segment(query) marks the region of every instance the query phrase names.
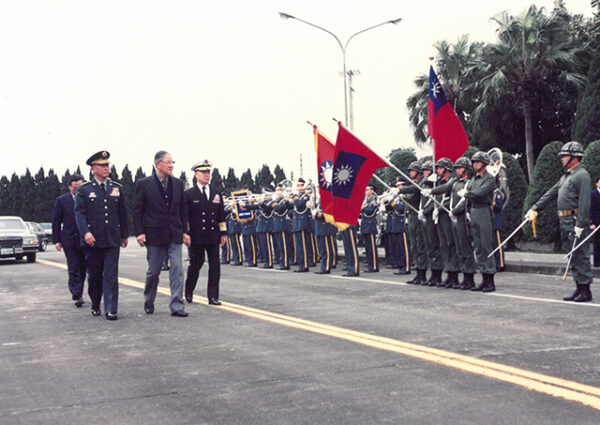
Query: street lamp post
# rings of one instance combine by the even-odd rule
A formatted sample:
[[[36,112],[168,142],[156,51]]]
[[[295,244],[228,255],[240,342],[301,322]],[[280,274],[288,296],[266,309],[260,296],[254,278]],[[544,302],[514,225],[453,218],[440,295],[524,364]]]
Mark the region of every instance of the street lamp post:
[[[346,56],[346,51],[349,43],[355,36],[375,28],[388,24],[398,24],[402,19],[402,18],[386,21],[359,31],[351,35],[344,45],[335,34],[328,30],[319,26],[285,13],[281,12],[279,14],[282,19],[294,19],[323,31],[331,35],[335,39],[342,51],[343,63],[344,89],[345,119],[345,125],[348,126],[348,98],[347,79]]]

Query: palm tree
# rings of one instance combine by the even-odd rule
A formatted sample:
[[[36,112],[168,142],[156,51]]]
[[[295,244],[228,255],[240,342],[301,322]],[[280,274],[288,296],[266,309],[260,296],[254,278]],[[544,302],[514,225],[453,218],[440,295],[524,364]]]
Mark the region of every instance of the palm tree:
[[[479,59],[471,66],[470,71],[479,76],[472,79],[475,92],[480,93],[477,106],[472,113],[475,124],[483,116],[486,109],[503,102],[503,98],[510,96],[517,101],[522,113],[525,131],[525,148],[528,176],[531,180],[534,166],[532,112],[540,93],[553,93],[550,83],[558,81],[581,88],[585,83],[585,76],[574,71],[576,64],[576,50],[571,40],[568,28],[568,18],[562,9],[556,8],[551,15],[546,15],[543,9],[532,5],[528,10],[519,16],[511,16],[505,11],[491,19],[497,24],[498,43],[485,46]],[[560,94],[554,94],[555,100]]]
[[[467,89],[466,71],[471,62],[477,55],[482,43],[469,43],[468,36],[463,34],[453,45],[445,40],[439,41],[434,44],[436,51],[435,69],[444,89],[447,98],[466,129],[466,114],[470,113],[474,106],[472,102],[473,96]],[[407,103],[409,114],[409,120],[413,129],[413,133],[417,143],[422,143],[428,140],[427,129],[427,119],[429,88],[429,74],[419,74],[414,82],[418,90],[408,98]]]

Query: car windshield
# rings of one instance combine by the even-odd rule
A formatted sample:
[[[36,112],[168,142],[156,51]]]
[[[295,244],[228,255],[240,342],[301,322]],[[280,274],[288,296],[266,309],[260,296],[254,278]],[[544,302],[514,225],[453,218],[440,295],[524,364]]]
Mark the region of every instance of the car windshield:
[[[19,219],[15,218],[0,218],[0,230],[21,230],[26,229],[24,222]]]
[[[51,223],[40,223],[40,225],[44,230],[49,229],[53,228]]]

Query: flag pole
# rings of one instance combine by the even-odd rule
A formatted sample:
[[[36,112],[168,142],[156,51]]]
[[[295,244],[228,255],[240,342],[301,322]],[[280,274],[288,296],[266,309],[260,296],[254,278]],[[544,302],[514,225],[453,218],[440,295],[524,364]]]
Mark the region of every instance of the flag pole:
[[[393,189],[379,177],[375,174],[373,174],[373,177],[382,184],[389,190]],[[405,205],[406,206],[407,206],[411,209],[416,213],[418,214],[418,210],[406,201],[403,201]]]

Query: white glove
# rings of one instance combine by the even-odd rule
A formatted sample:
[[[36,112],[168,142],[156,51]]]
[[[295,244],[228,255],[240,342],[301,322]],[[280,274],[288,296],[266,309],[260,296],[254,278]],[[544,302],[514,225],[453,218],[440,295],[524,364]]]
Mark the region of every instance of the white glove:
[[[460,189],[457,193],[458,196],[462,198],[462,196],[463,198],[466,192],[466,189],[462,188],[464,189]]]
[[[451,213],[449,215],[450,220],[454,223],[457,223],[457,219],[455,215]]]
[[[466,220],[469,224],[471,221],[471,217],[469,212],[466,212],[465,215]]]
[[[528,221],[532,221],[536,218],[537,214],[537,211],[533,210],[534,209],[529,209],[526,214],[525,217]]]
[[[424,215],[423,210],[419,210],[418,214],[418,218],[419,220],[424,222],[426,221],[426,217]]]
[[[422,189],[422,195],[426,196],[427,197],[431,197],[431,189],[427,188],[426,189]]]
[[[433,211],[432,216],[433,220],[436,221],[437,221],[437,220],[439,216],[439,211],[436,207]]]
[[[575,225],[574,230],[575,238],[579,239],[581,236],[584,230],[584,228],[576,226]]]

